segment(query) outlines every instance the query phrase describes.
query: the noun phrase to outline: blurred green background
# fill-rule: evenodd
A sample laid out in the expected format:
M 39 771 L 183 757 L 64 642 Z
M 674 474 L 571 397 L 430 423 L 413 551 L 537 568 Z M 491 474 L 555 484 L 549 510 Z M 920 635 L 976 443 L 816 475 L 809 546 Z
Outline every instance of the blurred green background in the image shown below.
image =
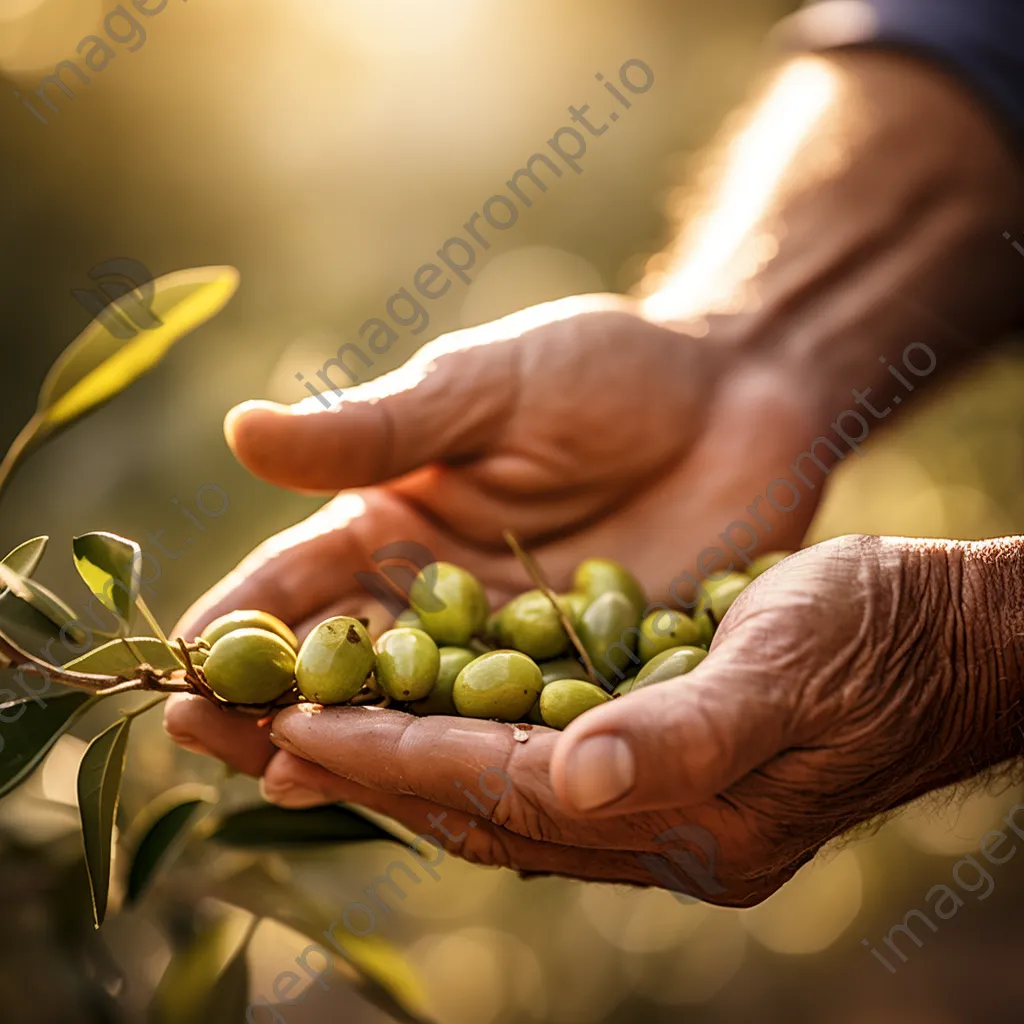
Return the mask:
M 39 577 L 83 604 L 66 545 L 72 535 L 101 528 L 134 537 L 153 552 L 153 534 L 181 557 L 163 558 L 152 606 L 166 625 L 259 541 L 317 508 L 318 501 L 274 491 L 236 467 L 221 436 L 223 413 L 246 398 L 301 399 L 295 372 L 314 373 L 412 274 L 568 117 L 569 104 L 601 103 L 595 72 L 611 76 L 630 57 L 651 65 L 656 83 L 605 137 L 591 139 L 581 175 L 564 174 L 478 262 L 475 281 L 430 304 L 431 325 L 415 339 L 407 331 L 375 369 L 391 369 L 437 334 L 571 292 L 630 289 L 664 241 L 670 192 L 694 169 L 694 157 L 767 65 L 764 34 L 796 4 L 775 0 L 560 0 L 418 2 L 414 0 L 174 0 L 145 23 L 146 42 L 119 55 L 42 126 L 9 93 L 34 86 L 99 26 L 112 5 L 98 0 L 0 0 L 0 121 L 6 158 L 0 164 L 0 300 L 3 328 L 1 435 L 9 441 L 31 413 L 39 383 L 52 360 L 89 319 L 71 290 L 90 287 L 89 268 L 117 256 L 138 259 L 157 275 L 188 266 L 229 263 L 241 269 L 242 289 L 224 314 L 181 345 L 159 371 L 31 460 L 7 496 L 0 519 L 0 549 L 45 532 L 57 541 Z M 866 951 L 951 871 L 1024 792 L 1007 786 L 967 800 L 936 799 L 818 861 L 759 909 L 740 913 L 678 903 L 671 895 L 534 879 L 445 860 L 441 881 L 414 887 L 380 928 L 422 972 L 436 1016 L 445 1024 L 626 1021 L 946 1024 L 1020 1019 L 1023 885 L 1019 859 L 993 870 L 995 890 L 983 903 L 973 897 L 891 976 Z M 74 772 L 84 744 L 70 735 L 27 789 L 0 806 L 0 1021 L 136 1021 L 168 962 L 175 935 L 144 908 L 116 919 L 95 938 L 77 906 Z M 977 538 L 1024 531 L 1022 359 L 1010 340 L 1002 349 L 839 470 L 811 539 L 851 532 Z M 220 780 L 221 768 L 171 746 L 155 722 L 141 721 L 149 742 L 134 744 L 123 805 L 125 820 L 172 783 Z M 394 854 L 368 846 L 351 852 L 274 860 L 274 872 L 341 911 Z M 290 1024 L 384 1019 L 337 984 L 286 1012 Z M 265 924 L 253 942 L 254 989 L 261 992 L 307 943 L 295 933 Z M 182 511 L 208 483 L 228 492 L 231 507 L 200 534 Z M 228 787 L 239 800 L 255 798 L 254 784 L 237 778 Z

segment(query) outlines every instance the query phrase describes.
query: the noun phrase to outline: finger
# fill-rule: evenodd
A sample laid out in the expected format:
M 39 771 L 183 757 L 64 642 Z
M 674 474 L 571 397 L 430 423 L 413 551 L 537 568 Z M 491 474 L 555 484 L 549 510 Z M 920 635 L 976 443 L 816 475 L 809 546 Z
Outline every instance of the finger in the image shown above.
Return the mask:
M 767 671 L 753 620 L 715 645 L 707 658 L 690 674 L 636 691 L 586 713 L 568 727 L 554 751 L 551 768 L 553 786 L 564 807 L 577 814 L 616 815 L 669 808 L 690 807 L 713 797 L 789 746 L 793 696 L 797 690 L 792 680 Z
M 357 581 L 356 573 L 376 568 L 370 557 L 375 545 L 370 536 L 384 535 L 396 517 L 395 511 L 378 497 L 369 492 L 344 494 L 304 521 L 280 533 L 257 548 L 187 611 L 175 629 L 175 635 L 194 637 L 216 617 L 239 608 L 259 609 L 274 614 L 292 626 L 351 595 L 358 603 L 368 597 Z
M 649 844 L 660 830 L 657 822 L 639 819 L 626 827 L 614 821 L 581 821 L 566 816 L 550 785 L 548 765 L 559 734 L 545 728 L 533 728 L 524 744 L 513 739 L 513 725 L 445 716 L 417 717 L 399 711 L 354 707 L 323 708 L 301 705 L 283 710 L 272 723 L 271 738 L 273 743 L 342 777 L 378 792 L 419 797 L 443 806 L 478 815 L 530 839 L 590 848 L 638 849 Z
M 219 759 L 241 773 L 256 777 L 260 776 L 276 750 L 269 737 L 269 728 L 259 728 L 256 717 L 216 705 L 206 698 L 176 693 L 165 703 L 164 722 L 166 731 L 175 742 L 187 749 Z
M 442 338 L 426 346 L 402 367 L 365 384 L 351 386 L 336 361 L 319 380 L 326 393 L 292 406 L 250 401 L 230 411 L 225 423 L 225 435 L 237 458 L 254 474 L 277 485 L 303 491 L 332 491 L 384 481 L 435 460 L 470 455 L 497 435 L 515 407 L 517 356 L 514 344 L 505 339 L 485 345 L 486 333 L 468 331 Z M 341 381 L 345 388 L 333 389 L 331 382 Z
M 420 837 L 426 837 L 446 850 L 470 862 L 505 867 L 530 873 L 570 875 L 596 881 L 651 884 L 652 878 L 643 861 L 627 852 L 585 850 L 563 845 L 533 841 L 490 823 L 480 815 L 453 809 L 416 797 L 383 792 L 367 788 L 281 750 L 270 761 L 261 783 L 261 791 L 270 802 L 293 809 L 342 802 L 354 804 L 387 816 Z

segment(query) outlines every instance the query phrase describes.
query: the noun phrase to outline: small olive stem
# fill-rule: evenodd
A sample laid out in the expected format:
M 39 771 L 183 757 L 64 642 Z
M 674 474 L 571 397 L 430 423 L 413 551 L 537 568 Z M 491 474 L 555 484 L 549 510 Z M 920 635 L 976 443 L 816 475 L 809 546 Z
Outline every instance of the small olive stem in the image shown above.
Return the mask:
M 110 696 L 132 691 L 147 690 L 147 685 L 143 680 L 135 679 L 118 684 L 108 688 L 95 691 L 95 696 Z
M 595 668 L 586 650 L 567 615 L 557 600 L 557 596 L 544 577 L 538 565 L 531 555 L 524 549 L 512 531 L 504 530 L 503 536 L 537 588 L 542 592 L 552 605 L 558 616 L 562 625 L 583 663 L 589 679 L 595 685 L 600 686 Z
M 176 641 L 180 649 L 186 671 L 185 678 L 192 687 L 201 695 L 212 701 L 217 702 L 217 698 L 214 692 L 206 680 L 205 675 L 192 661 L 190 645 L 180 636 Z

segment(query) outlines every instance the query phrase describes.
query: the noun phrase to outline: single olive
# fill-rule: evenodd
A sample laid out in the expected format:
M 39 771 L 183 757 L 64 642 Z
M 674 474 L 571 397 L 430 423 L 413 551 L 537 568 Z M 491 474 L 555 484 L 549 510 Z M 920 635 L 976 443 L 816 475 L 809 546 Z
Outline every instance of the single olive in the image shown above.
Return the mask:
M 275 701 L 292 687 L 295 677 L 296 653 L 278 634 L 266 630 L 250 628 L 231 631 L 214 644 L 203 666 L 203 670 L 210 687 L 221 697 L 234 703 L 253 704 L 265 704 Z
M 550 682 L 557 679 L 573 679 L 588 680 L 586 671 L 582 664 L 575 658 L 566 657 L 538 663 L 542 673 L 542 679 L 545 685 Z
M 614 697 L 619 697 L 624 696 L 632 691 L 636 678 L 635 676 L 629 676 L 616 686 L 612 695 Z
M 414 580 L 409 595 L 411 605 L 422 621 L 422 628 L 439 644 L 465 646 L 471 637 L 483 633 L 490 611 L 488 600 L 480 583 L 473 575 L 460 567 L 446 562 L 436 562 L 425 567 Z
M 715 623 L 720 623 L 731 606 L 745 588 L 753 581 L 745 573 L 731 572 L 720 580 L 705 582 L 705 590 L 708 597 L 701 602 L 701 610 L 710 612 Z
M 647 604 L 642 588 L 636 579 L 624 566 L 610 559 L 594 558 L 583 561 L 577 568 L 573 577 L 573 590 L 582 594 L 591 602 L 609 591 L 621 592 L 631 601 L 635 610 L 635 616 L 638 620 Z
M 582 618 L 578 632 L 580 640 L 590 657 L 598 674 L 606 679 L 612 671 L 620 680 L 628 664 L 640 665 L 642 661 L 635 655 L 638 634 L 637 615 L 633 604 L 626 595 L 618 591 L 608 591 L 597 598 L 588 606 Z
M 437 680 L 440 664 L 438 648 L 430 636 L 418 629 L 403 627 L 387 631 L 379 637 L 376 646 L 375 678 L 379 687 L 387 696 L 400 701 L 409 701 L 423 699 L 431 692 Z
M 256 610 L 237 610 L 217 618 L 204 629 L 200 638 L 212 645 L 229 633 L 242 629 L 261 629 L 275 634 L 282 638 L 294 651 L 298 649 L 298 641 L 294 633 L 282 620 L 267 612 Z
M 610 700 L 610 696 L 600 688 L 591 683 L 573 679 L 554 681 L 543 689 L 538 703 L 544 724 L 556 729 L 563 729 L 578 716 L 591 709 Z
M 641 622 L 638 650 L 641 660 L 645 663 L 662 651 L 674 647 L 685 645 L 697 646 L 703 643 L 705 631 L 704 626 L 683 613 L 669 609 L 663 609 L 652 612 Z
M 756 558 L 748 565 L 745 571 L 748 576 L 753 579 L 765 572 L 793 553 L 792 551 L 784 550 L 781 550 L 767 553 Z
M 580 621 L 589 603 L 589 599 L 585 594 L 577 592 L 570 592 L 563 594 L 557 595 L 557 600 L 573 627 L 577 630 Z
M 347 616 L 337 616 L 319 624 L 307 637 L 299 651 L 296 667 L 296 677 L 299 690 L 308 701 L 324 704 L 337 704 L 346 702 L 357 694 L 374 667 L 375 659 L 372 641 L 361 621 Z
M 569 638 L 562 625 L 558 611 L 541 590 L 531 590 L 518 595 L 501 610 L 497 621 L 498 637 L 504 647 L 517 650 L 536 660 L 551 659 L 569 648 Z
M 452 697 L 454 682 L 460 671 L 479 656 L 475 651 L 466 648 L 447 646 L 439 648 L 439 666 L 436 683 L 426 698 L 410 704 L 409 710 L 418 715 L 448 715 L 453 716 L 458 713 Z
M 692 620 L 697 624 L 699 631 L 699 635 L 698 646 L 709 647 L 713 639 L 715 631 L 715 625 L 706 609 L 695 613 Z
M 631 691 L 633 691 L 683 675 L 691 671 L 707 657 L 707 651 L 701 648 L 692 646 L 680 646 L 662 652 L 645 664 L 636 677 Z
M 405 628 L 423 629 L 422 621 L 417 613 L 412 608 L 407 608 L 398 614 L 391 628 Z
M 499 650 L 482 655 L 460 671 L 453 686 L 453 701 L 460 715 L 473 718 L 494 719 L 511 722 L 517 721 L 528 713 L 541 691 L 543 683 L 540 669 L 530 658 L 517 651 Z

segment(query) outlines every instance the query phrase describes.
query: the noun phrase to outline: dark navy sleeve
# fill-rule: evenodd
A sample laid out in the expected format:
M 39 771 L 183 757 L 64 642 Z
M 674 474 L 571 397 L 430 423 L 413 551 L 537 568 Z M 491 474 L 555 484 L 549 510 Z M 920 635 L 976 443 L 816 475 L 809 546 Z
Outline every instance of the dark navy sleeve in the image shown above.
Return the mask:
M 815 0 L 783 23 L 782 39 L 806 49 L 824 49 L 855 45 L 876 45 L 916 51 L 939 62 L 954 71 L 1024 138 L 1024 0 Z

